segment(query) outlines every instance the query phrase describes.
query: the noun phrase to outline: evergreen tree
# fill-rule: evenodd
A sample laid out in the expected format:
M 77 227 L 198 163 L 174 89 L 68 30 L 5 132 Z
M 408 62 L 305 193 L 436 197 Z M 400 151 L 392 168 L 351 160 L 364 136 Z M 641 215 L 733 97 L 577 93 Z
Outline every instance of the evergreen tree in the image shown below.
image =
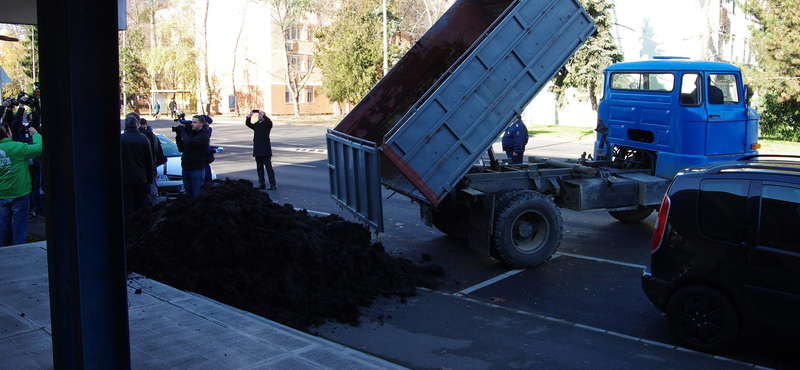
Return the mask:
M 587 12 L 594 20 L 597 30 L 566 64 L 554 79 L 550 91 L 556 93 L 556 103 L 558 108 L 562 108 L 566 103 L 566 89 L 575 88 L 581 93 L 587 94 L 593 110 L 597 112 L 598 104 L 598 96 L 602 93 L 603 81 L 603 71 L 608 65 L 623 61 L 623 56 L 611 32 L 611 24 L 610 9 L 614 6 L 603 0 L 581 0 Z
M 334 22 L 318 31 L 316 35 L 318 42 L 316 46 L 315 58 L 324 79 L 323 92 L 331 101 L 342 102 L 358 102 L 383 76 L 382 66 L 383 60 L 382 31 L 382 10 L 366 0 L 344 0 Z M 395 34 L 398 27 L 398 21 L 391 11 L 388 15 L 389 35 Z M 395 54 L 397 47 L 390 44 L 389 54 Z
M 800 19 L 800 0 L 764 0 L 747 2 L 744 10 L 752 16 L 754 24 L 751 28 L 751 47 L 755 54 L 758 66 L 754 68 L 744 67 L 745 73 L 750 79 L 749 83 L 753 89 L 757 91 L 761 98 L 757 104 L 757 108 L 762 115 L 760 123 L 762 135 L 791 140 L 800 141 L 800 56 Z
M 120 63 L 120 80 L 123 86 L 123 92 L 129 98 L 136 96 L 146 96 L 149 88 L 148 74 L 141 56 L 144 49 L 144 37 L 139 28 L 125 31 L 125 46 L 121 48 L 119 53 Z

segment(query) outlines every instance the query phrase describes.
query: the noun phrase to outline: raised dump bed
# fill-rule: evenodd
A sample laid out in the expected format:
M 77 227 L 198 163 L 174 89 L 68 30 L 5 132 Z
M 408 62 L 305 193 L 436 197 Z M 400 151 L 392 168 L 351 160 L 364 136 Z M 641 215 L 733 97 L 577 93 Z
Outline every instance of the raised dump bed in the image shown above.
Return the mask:
M 508 125 L 558 71 L 595 30 L 593 22 L 577 0 L 530 0 L 502 1 L 458 0 L 411 49 L 336 128 L 328 133 L 329 161 L 332 197 L 381 231 L 382 227 L 374 210 L 380 210 L 380 185 L 373 179 L 380 172 L 380 183 L 417 201 L 438 205 Z

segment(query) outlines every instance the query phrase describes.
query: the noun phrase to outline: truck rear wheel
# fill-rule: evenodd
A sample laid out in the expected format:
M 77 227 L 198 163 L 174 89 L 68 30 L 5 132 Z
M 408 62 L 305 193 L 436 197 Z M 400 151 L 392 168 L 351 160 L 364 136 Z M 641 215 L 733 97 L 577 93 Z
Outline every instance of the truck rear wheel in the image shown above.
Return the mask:
M 537 266 L 548 260 L 556 250 L 562 237 L 563 221 L 559 210 L 553 201 L 543 194 L 538 192 L 528 190 L 519 192 L 516 196 L 506 197 L 497 207 L 492 238 L 492 244 L 498 256 L 509 265 L 515 268 L 528 268 Z
M 640 207 L 632 210 L 616 211 L 609 211 L 608 213 L 613 217 L 618 220 L 622 222 L 628 223 L 632 223 L 641 221 L 647 218 L 655 209 L 651 207 Z

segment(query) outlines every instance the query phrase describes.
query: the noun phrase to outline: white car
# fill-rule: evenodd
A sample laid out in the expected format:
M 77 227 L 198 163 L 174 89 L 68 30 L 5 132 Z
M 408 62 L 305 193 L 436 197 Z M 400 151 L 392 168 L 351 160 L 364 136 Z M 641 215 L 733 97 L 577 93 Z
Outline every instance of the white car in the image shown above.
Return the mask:
M 158 192 L 160 196 L 174 195 L 185 191 L 183 185 L 182 179 L 181 156 L 181 152 L 179 152 L 176 144 L 164 135 L 154 133 L 160 142 L 162 147 L 163 153 L 167 159 L 167 163 L 160 165 L 157 169 L 157 176 L 156 183 Z M 216 179 L 216 175 L 212 168 L 211 175 L 212 179 Z

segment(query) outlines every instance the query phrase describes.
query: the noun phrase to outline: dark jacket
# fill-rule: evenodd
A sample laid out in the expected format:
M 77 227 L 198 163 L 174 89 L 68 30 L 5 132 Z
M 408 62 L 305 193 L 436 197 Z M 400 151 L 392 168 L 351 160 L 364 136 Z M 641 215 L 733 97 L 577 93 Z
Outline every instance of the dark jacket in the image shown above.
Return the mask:
M 13 117 L 13 121 L 9 124 L 12 132 L 12 141 L 23 142 L 28 144 L 32 144 L 32 140 L 29 134 L 27 129 L 23 123 L 23 118 L 25 113 L 25 109 L 20 106 L 17 111 L 17 113 Z
M 152 127 L 148 126 L 145 130 L 142 126 L 137 130 L 146 136 L 150 142 L 151 152 L 153 159 L 154 165 L 153 171 L 156 171 L 158 166 L 162 164 L 166 163 L 167 159 L 163 154 L 163 150 L 160 142 L 157 137 L 153 134 Z
M 253 157 L 271 157 L 272 155 L 270 137 L 270 133 L 274 123 L 267 117 L 263 122 L 251 123 L 251 119 L 247 117 L 245 124 L 254 131 L 253 148 Z
M 134 185 L 149 184 L 153 182 L 154 176 L 153 167 L 153 162 L 150 143 L 146 136 L 142 134 L 135 128 L 126 128 L 121 136 L 120 142 L 122 162 L 122 176 L 123 186 Z
M 527 129 L 521 120 L 517 119 L 514 123 L 506 129 L 501 141 L 503 151 L 507 152 L 520 153 L 524 152 L 524 148 L 528 141 L 528 134 Z
M 205 169 L 206 161 L 206 154 L 209 143 L 209 138 L 207 130 L 203 129 L 195 131 L 188 129 L 183 126 L 179 126 L 178 134 L 183 143 L 181 161 L 182 169 L 187 171 Z

